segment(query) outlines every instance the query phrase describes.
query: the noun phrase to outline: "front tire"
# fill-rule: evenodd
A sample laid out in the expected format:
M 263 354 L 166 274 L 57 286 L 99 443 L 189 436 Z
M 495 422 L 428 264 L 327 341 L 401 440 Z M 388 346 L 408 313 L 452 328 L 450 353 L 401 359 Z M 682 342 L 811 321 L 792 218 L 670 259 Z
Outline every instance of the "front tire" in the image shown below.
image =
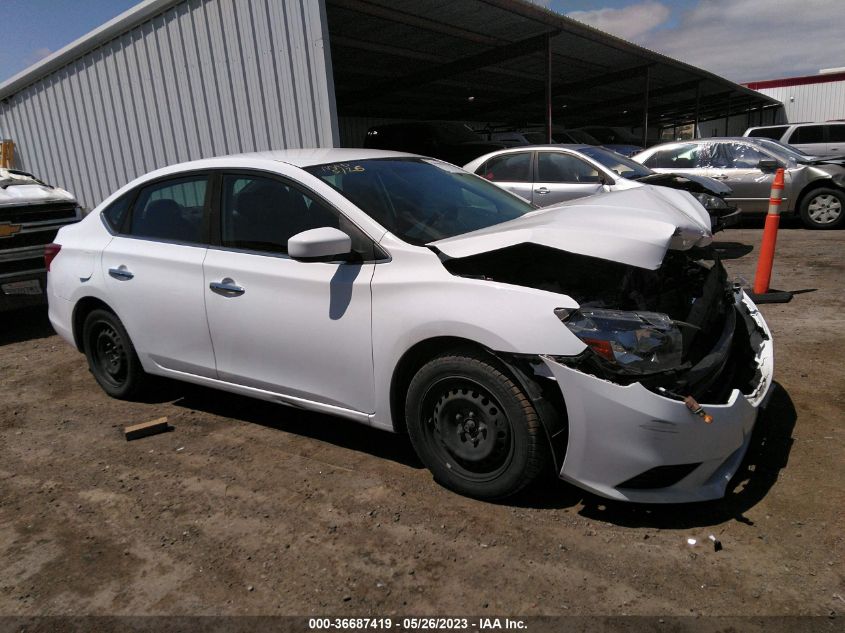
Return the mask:
M 845 193 L 836 189 L 826 188 L 818 188 L 808 193 L 801 202 L 800 215 L 803 222 L 809 229 L 835 229 L 841 227 L 845 221 Z
M 135 398 L 142 393 L 148 381 L 148 377 L 141 365 L 127 332 L 118 317 L 108 310 L 96 309 L 87 316 L 83 325 L 83 347 L 91 371 L 98 383 L 107 394 L 113 398 L 126 400 Z
M 538 413 L 521 387 L 510 378 L 495 360 L 470 352 L 458 352 L 433 358 L 419 370 L 410 383 L 405 408 L 407 427 L 411 441 L 418 455 L 439 483 L 461 494 L 484 499 L 498 499 L 513 495 L 535 480 L 548 461 L 549 447 Z

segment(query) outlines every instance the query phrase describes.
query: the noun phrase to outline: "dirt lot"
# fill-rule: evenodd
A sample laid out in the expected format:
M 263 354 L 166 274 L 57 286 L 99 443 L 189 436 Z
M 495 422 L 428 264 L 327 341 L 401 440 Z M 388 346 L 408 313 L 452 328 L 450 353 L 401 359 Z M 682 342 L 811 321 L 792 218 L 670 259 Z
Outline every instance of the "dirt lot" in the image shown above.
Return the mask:
M 373 614 L 722 614 L 845 614 L 845 516 L 843 395 L 845 380 L 845 232 L 810 232 L 794 227 L 781 231 L 773 287 L 812 290 L 787 304 L 762 307 L 775 335 L 778 390 L 758 424 L 750 454 L 725 501 L 669 508 L 610 503 L 550 478 L 514 503 L 498 505 L 461 498 L 437 486 L 416 459 L 406 439 L 346 422 L 176 384 L 146 403 L 123 403 L 106 398 L 87 371 L 84 358 L 54 335 L 42 310 L 0 315 L 0 384 L 4 400 L 0 418 L 0 614 Z M 123 440 L 123 426 L 167 415 L 175 431 L 133 442 Z M 761 232 L 754 227 L 720 233 L 720 241 L 756 246 Z M 757 258 L 753 254 L 727 262 L 733 274 L 752 279 Z M 713 533 L 725 549 L 686 545 L 690 536 L 705 541 Z

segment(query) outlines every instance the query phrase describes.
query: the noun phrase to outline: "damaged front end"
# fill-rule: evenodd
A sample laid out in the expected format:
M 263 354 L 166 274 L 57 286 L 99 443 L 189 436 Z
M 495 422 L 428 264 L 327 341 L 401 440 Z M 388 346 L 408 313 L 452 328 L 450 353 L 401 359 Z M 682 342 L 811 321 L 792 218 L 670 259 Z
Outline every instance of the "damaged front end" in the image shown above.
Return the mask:
M 668 251 L 661 265 L 653 270 L 533 244 L 522 244 L 458 259 L 445 259 L 444 266 L 454 274 L 531 287 L 566 295 L 578 301 L 579 308 L 555 310 L 563 325 L 586 345 L 578 355 L 538 357 L 531 361 L 536 378 L 556 381 L 564 397 L 568 429 L 565 455 L 560 457 L 561 477 L 606 497 L 643 502 L 680 502 L 720 498 L 745 453 L 757 411 L 772 382 L 771 337 L 759 313 L 741 290 L 730 283 L 714 249 L 707 247 Z
M 556 359 L 560 363 L 600 378 L 624 385 L 636 382 L 657 393 L 680 399 L 689 396 L 701 401 L 724 402 L 733 389 L 748 390 L 760 380 L 754 358 L 761 334 L 755 324 L 740 313 L 736 306 L 737 289 L 728 281 L 726 273 L 714 250 L 709 247 L 680 251 L 669 251 L 659 269 L 651 270 L 532 244 L 522 244 L 492 252 L 447 261 L 443 264 L 454 274 L 531 287 L 566 295 L 579 302 L 579 309 L 558 309 L 556 313 L 564 325 L 588 346 L 581 355 Z

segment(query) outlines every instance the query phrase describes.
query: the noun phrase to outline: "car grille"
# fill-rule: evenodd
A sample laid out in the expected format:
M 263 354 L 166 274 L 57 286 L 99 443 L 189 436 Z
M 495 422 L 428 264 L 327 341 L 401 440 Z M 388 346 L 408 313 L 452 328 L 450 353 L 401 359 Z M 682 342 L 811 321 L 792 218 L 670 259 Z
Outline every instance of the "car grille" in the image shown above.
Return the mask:
M 74 221 L 77 217 L 77 205 L 73 203 L 51 203 L 4 208 L 0 207 L 0 222 L 9 222 L 15 224 L 25 224 L 29 223 L 55 221 L 64 223 Z

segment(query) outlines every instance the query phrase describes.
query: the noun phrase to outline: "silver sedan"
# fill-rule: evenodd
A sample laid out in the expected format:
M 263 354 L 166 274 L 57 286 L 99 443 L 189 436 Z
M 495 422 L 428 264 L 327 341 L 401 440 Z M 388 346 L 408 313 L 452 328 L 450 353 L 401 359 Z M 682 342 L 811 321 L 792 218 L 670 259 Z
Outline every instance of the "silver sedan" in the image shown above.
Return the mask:
M 798 214 L 809 229 L 832 229 L 842 227 L 845 221 L 845 159 L 813 157 L 782 143 L 766 139 L 734 138 L 725 137 L 674 142 L 652 147 L 634 156 L 635 160 L 658 172 L 686 173 L 714 178 L 727 184 L 734 192 L 726 199 L 747 213 L 766 212 L 772 184 L 776 170 L 782 166 L 785 170 L 785 183 L 782 212 Z

